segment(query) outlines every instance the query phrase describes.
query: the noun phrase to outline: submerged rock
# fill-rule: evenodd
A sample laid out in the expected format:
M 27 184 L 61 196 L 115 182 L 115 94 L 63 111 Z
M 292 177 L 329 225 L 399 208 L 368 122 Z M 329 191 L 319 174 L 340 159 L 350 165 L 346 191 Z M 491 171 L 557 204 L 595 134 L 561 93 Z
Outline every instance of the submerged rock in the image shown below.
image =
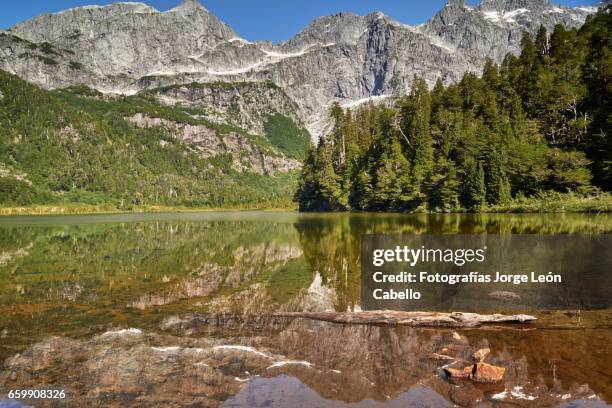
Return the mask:
M 484 348 L 478 350 L 472 354 L 472 357 L 473 361 L 478 362 L 483 362 L 490 353 L 492 351 L 488 348 Z
M 485 363 L 477 363 L 460 369 L 456 368 L 444 368 L 444 371 L 447 376 L 454 379 L 469 379 L 475 382 L 484 383 L 497 383 L 502 381 L 504 377 L 505 368 L 492 365 Z
M 474 366 L 467 366 L 462 369 L 452 368 L 445 368 L 444 371 L 446 375 L 452 378 L 463 379 L 469 379 L 472 373 L 473 367 Z
M 465 341 L 465 338 L 460 335 L 459 333 L 455 332 L 453 332 L 452 335 L 452 339 L 455 341 Z
M 505 372 L 505 368 L 492 365 L 485 363 L 478 363 L 473 366 L 472 373 L 470 376 L 470 379 L 476 382 L 485 383 L 495 383 L 500 382 L 503 380 Z

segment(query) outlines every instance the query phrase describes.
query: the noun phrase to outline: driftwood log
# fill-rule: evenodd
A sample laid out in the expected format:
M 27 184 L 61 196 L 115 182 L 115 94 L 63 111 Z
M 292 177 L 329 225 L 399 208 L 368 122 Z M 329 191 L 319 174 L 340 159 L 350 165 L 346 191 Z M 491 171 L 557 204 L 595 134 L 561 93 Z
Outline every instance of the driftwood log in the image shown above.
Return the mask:
M 362 311 L 360 312 L 286 312 L 273 314 L 275 317 L 292 318 L 303 318 L 345 324 L 392 325 L 422 327 L 450 327 L 454 328 L 471 327 L 477 327 L 485 324 L 508 323 L 528 323 L 537 319 L 531 315 L 513 315 L 464 313 L 454 312 L 450 313 L 424 312 L 382 311 Z

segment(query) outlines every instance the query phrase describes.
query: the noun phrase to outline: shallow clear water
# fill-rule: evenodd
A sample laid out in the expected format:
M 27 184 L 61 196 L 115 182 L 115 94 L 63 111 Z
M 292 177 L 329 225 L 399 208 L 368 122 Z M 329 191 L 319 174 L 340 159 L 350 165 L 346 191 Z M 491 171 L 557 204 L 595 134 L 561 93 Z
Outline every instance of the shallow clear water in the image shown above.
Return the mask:
M 360 307 L 360 237 L 364 234 L 384 233 L 427 234 L 608 234 L 612 232 L 611 215 L 487 215 L 302 214 L 286 212 L 213 212 L 209 213 L 147 214 L 0 218 L 0 360 L 10 357 L 52 336 L 86 339 L 116 327 L 130 327 L 155 332 L 167 317 L 192 313 L 228 313 L 238 315 L 254 315 L 278 311 L 354 310 Z M 612 401 L 612 390 L 600 374 L 611 364 L 609 353 L 575 363 L 569 356 L 579 350 L 583 354 L 606 346 L 612 339 L 608 297 L 612 273 L 584 278 L 585 286 L 580 294 L 593 297 L 576 313 L 576 301 L 559 311 L 544 311 L 546 303 L 538 305 L 539 328 L 555 326 L 558 330 L 507 331 L 481 330 L 465 333 L 473 344 L 484 341 L 509 354 L 504 359 L 524 358 L 529 370 L 521 381 L 532 383 L 539 377 L 549 390 L 558 379 L 566 390 L 586 384 L 596 396 Z M 398 406 L 420 397 L 452 401 L 450 391 L 439 385 L 425 390 L 411 387 L 436 371 L 429 363 L 414 363 L 405 381 L 391 384 L 388 389 L 366 392 L 355 400 L 320 388 L 329 378 L 313 379 L 297 372 L 248 380 L 242 388 L 219 399 L 231 406 L 242 406 L 254 389 L 271 395 L 267 398 L 279 407 L 303 399 L 307 406 L 326 406 L 340 401 L 370 404 L 390 402 Z M 240 340 L 280 352 L 287 343 L 276 329 L 262 323 L 251 332 L 220 327 L 203 331 L 207 338 Z M 366 343 L 374 355 L 381 337 L 404 336 L 403 329 L 371 329 L 369 334 L 351 331 L 341 334 L 343 329 L 330 325 L 324 335 L 340 340 L 345 335 Z M 376 373 L 383 376 L 385 372 L 402 373 L 398 350 L 389 344 L 378 349 L 386 361 Z M 329 360 L 321 350 L 295 344 L 281 355 L 314 360 L 320 365 Z M 363 372 L 363 355 L 349 348 L 349 361 L 343 364 L 342 373 Z M 410 339 L 429 344 L 445 332 L 410 330 Z M 501 312 L 517 309 L 503 303 L 488 302 L 488 309 Z M 342 380 L 344 388 L 361 388 L 350 375 Z M 279 388 L 296 389 L 289 397 L 274 391 Z M 518 309 L 531 312 L 532 303 L 525 302 Z M 302 328 L 288 327 L 284 333 L 301 333 Z M 547 344 L 545 353 L 531 343 Z M 330 342 L 329 350 L 337 350 L 343 346 Z M 313 341 L 323 335 L 317 328 Z M 373 338 L 371 330 L 379 330 Z

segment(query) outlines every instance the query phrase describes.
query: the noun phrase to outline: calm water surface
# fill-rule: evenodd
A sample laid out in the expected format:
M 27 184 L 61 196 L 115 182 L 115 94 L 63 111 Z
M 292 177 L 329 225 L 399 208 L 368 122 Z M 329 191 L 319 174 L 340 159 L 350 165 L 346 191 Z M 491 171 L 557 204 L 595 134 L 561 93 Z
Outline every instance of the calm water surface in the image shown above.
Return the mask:
M 85 371 L 83 360 L 102 368 L 107 362 L 89 354 L 98 347 L 141 347 L 125 358 L 136 358 L 144 345 L 154 347 L 167 335 L 165 352 L 176 352 L 188 346 L 186 338 L 212 342 L 205 346 L 237 344 L 303 364 L 279 364 L 270 369 L 255 361 L 234 362 L 201 360 L 198 368 L 214 366 L 229 379 L 200 392 L 214 398 L 201 401 L 192 395 L 180 397 L 205 406 L 249 406 L 256 403 L 271 406 L 291 406 L 299 400 L 305 406 L 342 406 L 353 403 L 363 406 L 408 406 L 419 401 L 429 401 L 429 406 L 468 405 L 472 402 L 523 404 L 557 405 L 567 400 L 612 401 L 608 372 L 612 362 L 608 351 L 612 330 L 609 296 L 612 272 L 585 277 L 577 308 L 574 296 L 567 308 L 533 311 L 540 319 L 531 331 L 512 328 L 464 331 L 463 354 L 482 345 L 490 345 L 494 359 L 510 370 L 501 388 L 451 384 L 439 375 L 440 362 L 430 361 L 429 356 L 448 341 L 449 331 L 401 328 L 349 327 L 308 322 L 239 322 L 168 328 L 169 317 L 222 312 L 229 316 L 254 315 L 278 311 L 357 310 L 360 306 L 360 236 L 373 233 L 524 234 L 611 234 L 612 217 L 608 215 L 436 215 L 324 214 L 304 215 L 286 212 L 232 212 L 228 213 L 150 214 L 0 218 L 0 360 L 6 360 L 0 385 L 46 386 L 80 383 L 72 394 L 86 399 L 90 385 L 92 371 Z M 54 338 L 69 338 L 75 360 L 49 361 L 44 375 L 12 356 L 38 353 L 35 342 L 52 349 Z M 140 393 L 151 396 L 151 385 L 159 386 L 159 377 L 139 376 L 142 390 L 133 384 L 129 392 L 110 387 L 108 405 L 131 405 Z M 174 379 L 176 389 L 195 389 L 186 365 L 198 364 L 183 355 L 163 364 L 185 374 Z M 496 311 L 531 310 L 531 303 L 490 303 L 486 304 Z M 122 333 L 118 344 L 106 344 L 110 334 L 126 328 L 139 329 Z M 122 337 L 152 333 L 132 343 Z M 62 374 L 74 370 L 69 383 Z

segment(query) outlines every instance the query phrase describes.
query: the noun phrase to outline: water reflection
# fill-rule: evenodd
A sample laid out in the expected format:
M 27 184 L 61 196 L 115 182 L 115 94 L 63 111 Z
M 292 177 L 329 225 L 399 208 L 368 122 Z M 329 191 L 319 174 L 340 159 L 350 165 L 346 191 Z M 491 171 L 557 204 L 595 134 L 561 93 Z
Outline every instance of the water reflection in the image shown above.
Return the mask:
M 0 355 L 1 361 L 53 336 L 71 337 L 80 351 L 74 358 L 87 359 L 88 339 L 113 327 L 134 327 L 154 333 L 168 316 L 207 312 L 249 315 L 278 311 L 354 310 L 360 308 L 360 236 L 375 233 L 608 234 L 612 231 L 611 215 L 408 215 L 259 213 L 151 214 L 60 217 L 17 217 L 0 219 Z M 541 316 L 541 320 L 554 323 L 556 327 L 585 327 L 592 331 L 526 332 L 467 332 L 472 344 L 493 343 L 501 362 L 517 368 L 502 389 L 461 388 L 461 393 L 437 375 L 439 363 L 428 358 L 444 337 L 440 331 L 362 327 L 260 325 L 234 333 L 229 325 L 213 328 L 204 334 L 262 347 L 289 360 L 308 361 L 327 370 L 323 377 L 311 377 L 305 366 L 288 365 L 278 372 L 255 366 L 263 379 L 243 384 L 234 377 L 245 379 L 244 371 L 223 371 L 231 377 L 218 377 L 214 393 L 218 405 L 223 402 L 238 404 L 252 397 L 252 391 L 278 388 L 278 382 L 308 392 L 292 379 L 296 378 L 322 398 L 348 402 L 373 401 L 399 401 L 407 404 L 414 395 L 436 402 L 439 396 L 454 404 L 470 395 L 485 399 L 504 392 L 511 400 L 514 387 L 524 387 L 521 392 L 571 394 L 573 399 L 596 395 L 611 399 L 609 385 L 602 382 L 600 373 L 608 372 L 610 356 L 592 351 L 608 347 L 612 324 L 609 313 L 597 314 L 574 310 Z M 143 375 L 150 369 L 132 360 L 150 352 L 141 339 L 123 350 L 123 358 L 140 368 L 132 373 Z M 52 365 L 46 378 L 54 384 L 63 379 L 62 374 L 80 363 L 70 357 L 65 366 Z M 136 393 L 160 379 L 137 377 L 124 394 Z M 16 365 L 20 386 L 34 380 L 31 367 Z M 170 388 L 184 390 L 195 386 L 188 377 L 177 376 Z M 162 337 L 159 347 L 201 347 L 175 337 L 165 345 Z M 192 372 L 179 365 L 166 373 Z M 91 373 L 81 372 L 80 382 L 88 384 Z M 593 356 L 593 361 L 575 360 L 572 356 Z M 118 379 L 109 375 L 106 379 L 116 386 Z M 109 370 L 121 361 L 107 361 Z M 547 344 L 547 353 L 541 353 L 540 344 Z
M 447 330 L 357 326 L 347 326 L 301 320 L 279 321 L 229 319 L 215 322 L 199 315 L 185 318 L 169 318 L 156 333 L 135 329 L 112 330 L 88 339 L 50 338 L 7 360 L 0 376 L 0 389 L 49 386 L 65 389 L 71 399 L 58 406 L 141 406 L 144 398 L 149 406 L 227 406 L 232 407 L 273 406 L 340 407 L 352 404 L 362 407 L 376 406 L 471 406 L 478 402 L 488 406 L 557 406 L 571 400 L 611 400 L 607 375 L 593 375 L 605 372 L 610 361 L 592 347 L 605 348 L 609 338 L 599 331 L 563 331 L 553 335 L 536 330 L 468 330 L 457 333 Z M 459 361 L 468 359 L 473 352 L 483 346 L 492 349 L 488 362 L 507 368 L 504 382 L 497 384 L 479 384 L 446 378 L 441 371 L 450 362 L 436 358 L 441 350 Z
M 15 217 L 0 219 L 0 330 L 10 340 L 2 345 L 0 356 L 46 334 L 79 334 L 94 326 L 123 322 L 141 325 L 158 321 L 160 316 L 180 311 L 253 313 L 282 310 L 351 310 L 360 307 L 360 236 L 367 233 L 559 233 L 608 233 L 612 231 L 612 217 L 605 215 L 443 215 L 343 214 L 302 215 L 294 213 L 262 213 L 147 214 L 61 217 Z

